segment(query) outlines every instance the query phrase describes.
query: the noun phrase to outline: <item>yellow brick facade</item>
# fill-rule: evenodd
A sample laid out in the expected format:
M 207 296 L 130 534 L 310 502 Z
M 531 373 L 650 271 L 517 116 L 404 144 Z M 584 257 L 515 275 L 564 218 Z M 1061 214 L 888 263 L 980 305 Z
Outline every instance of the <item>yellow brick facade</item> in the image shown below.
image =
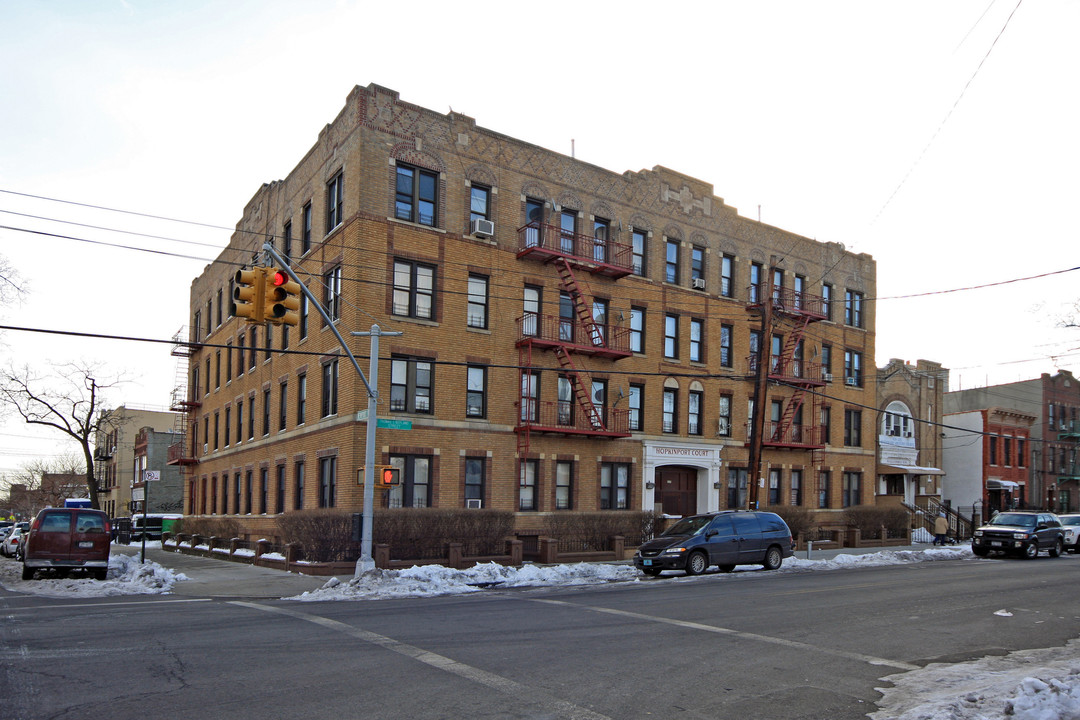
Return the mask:
M 486 129 L 459 113 L 441 114 L 401 101 L 397 93 L 374 85 L 352 90 L 345 107 L 287 178 L 263 185 L 248 204 L 227 249 L 191 284 L 190 435 L 182 455 L 187 456 L 185 510 L 190 514 L 240 516 L 252 533 L 271 534 L 278 510 L 319 507 L 320 466 L 335 470 L 334 507 L 359 511 L 363 496 L 356 477 L 364 462 L 366 392 L 347 358 L 337 356 L 338 342 L 315 311 L 308 312 L 306 335 L 273 326 L 267 353 L 267 329 L 229 316 L 234 271 L 252 263 L 267 240 L 292 257 L 297 272 L 318 297 L 326 297 L 325 279 L 340 267 L 340 329 L 367 374 L 369 340 L 348 335 L 377 325 L 402 336 L 381 338 L 378 417 L 411 421 L 411 429 L 378 428 L 375 463 L 404 462 L 413 496 L 402 495 L 403 503 L 464 508 L 466 495 L 479 492 L 483 507 L 519 511 L 518 528 L 538 528 L 545 512 L 598 510 L 606 504 L 646 510 L 657 506 L 660 490 L 682 476 L 690 511 L 727 508 L 731 470 L 748 466 L 747 423 L 754 384 L 749 362 L 751 333 L 762 321 L 746 309 L 752 264 L 782 273 L 782 284 L 816 296 L 831 288 L 831 318 L 807 327 L 802 356 L 817 362 L 830 347 L 833 381 L 817 390 L 830 413 L 829 439 L 824 450 L 765 449 L 761 477 L 776 469 L 779 500 L 831 511 L 874 500 L 875 403 L 873 378 L 875 260 L 742 217 L 705 183 L 661 167 L 618 174 Z M 571 216 L 579 234 L 591 236 L 598 218 L 608 223 L 610 246 L 631 245 L 635 231 L 645 237 L 642 273 L 612 278 L 577 267 L 583 296 L 607 301 L 607 332 L 630 327 L 633 308 L 644 317 L 642 350 L 621 359 L 574 355 L 573 366 L 606 385 L 605 413 L 628 410 L 632 385 L 643 388 L 638 428 L 616 438 L 570 433 L 521 432 L 522 365 L 539 372 L 538 402 L 555 403 L 563 369 L 552 351 L 518 349 L 527 285 L 539 293 L 539 313 L 558 317 L 564 282 L 554 265 L 521 253 L 529 202 L 542 204 L 543 222 L 556 226 Z M 433 221 L 399 219 L 394 199 L 399 166 L 436 178 Z M 393 360 L 410 372 L 410 362 L 431 363 L 429 411 L 414 406 L 417 385 L 405 372 L 406 409 L 391 409 Z M 470 190 L 488 189 L 492 237 L 470 236 Z M 421 285 L 396 270 L 432 270 L 431 317 L 409 317 Z M 468 367 L 486 369 L 482 418 L 466 414 Z M 486 279 L 486 328 L 469 321 L 470 277 Z M 323 417 L 323 366 L 337 360 L 337 410 Z M 521 459 L 535 460 L 534 502 L 522 512 Z M 601 487 L 601 473 L 629 470 L 625 496 Z M 677 357 L 664 357 L 667 316 L 677 316 Z M 847 292 L 862 298 L 858 328 L 844 321 Z M 845 384 L 845 352 L 861 357 L 860 382 Z M 690 361 L 691 320 L 701 323 L 700 359 Z M 689 427 L 688 399 L 693 392 L 702 402 L 694 434 Z M 845 415 L 858 424 L 859 445 L 845 445 Z M 341 222 L 328 216 L 339 177 L 341 182 Z M 663 411 L 665 387 L 678 404 L 667 428 Z M 768 401 L 790 399 L 791 388 L 772 384 Z M 676 278 L 666 279 L 668 248 L 677 248 Z M 482 467 L 482 482 L 466 490 L 467 468 Z M 693 287 L 694 247 L 700 251 L 702 287 Z M 310 249 L 302 249 L 306 207 L 312 215 Z M 297 503 L 297 472 L 303 463 L 303 498 Z M 720 422 L 721 398 L 728 398 L 730 418 Z M 302 423 L 298 389 L 307 382 Z M 730 332 L 730 348 L 720 348 L 721 332 Z M 731 266 L 730 278 L 721 278 L 724 256 Z M 790 486 L 801 471 L 800 495 Z M 768 486 L 758 497 L 767 506 Z M 279 472 L 285 492 L 279 503 Z

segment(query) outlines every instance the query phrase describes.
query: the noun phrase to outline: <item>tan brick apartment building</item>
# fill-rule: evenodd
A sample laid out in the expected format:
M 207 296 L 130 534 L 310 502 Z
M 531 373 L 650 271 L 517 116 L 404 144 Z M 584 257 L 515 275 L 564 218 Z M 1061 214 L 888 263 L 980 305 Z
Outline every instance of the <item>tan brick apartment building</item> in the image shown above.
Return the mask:
M 874 501 L 875 476 L 874 305 L 876 269 L 874 259 L 741 217 L 703 182 L 662 167 L 618 174 L 483 128 L 461 113 L 442 114 L 401 101 L 395 91 L 373 85 L 352 90 L 344 108 L 285 179 L 263 185 L 248 204 L 227 249 L 191 285 L 189 439 L 171 457 L 185 468 L 185 512 L 237 515 L 255 532 L 271 532 L 274 515 L 300 508 L 361 508 L 358 472 L 364 463 L 365 389 L 318 313 L 306 307 L 299 328 L 255 326 L 230 316 L 233 275 L 271 241 L 321 299 L 367 372 L 368 339 L 348 337 L 375 324 L 403 335 L 381 340 L 378 417 L 402 421 L 377 430 L 375 462 L 401 467 L 402 487 L 375 496 L 380 506 L 490 507 L 517 511 L 519 528 L 539 527 L 543 513 L 652 508 L 683 514 L 745 504 L 755 369 L 751 348 L 761 340 L 762 309 L 771 308 L 770 356 L 759 500 L 762 505 L 794 503 L 832 511 Z

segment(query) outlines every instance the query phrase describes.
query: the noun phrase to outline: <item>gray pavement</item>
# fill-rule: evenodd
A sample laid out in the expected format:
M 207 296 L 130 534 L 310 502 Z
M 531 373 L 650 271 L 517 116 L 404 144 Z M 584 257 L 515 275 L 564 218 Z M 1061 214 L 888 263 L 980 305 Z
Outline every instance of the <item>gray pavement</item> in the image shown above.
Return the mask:
M 331 578 L 327 576 L 309 576 L 241 563 L 185 554 L 149 547 L 146 552 L 147 559 L 184 575 L 189 579 L 173 584 L 172 595 L 184 597 L 251 598 L 277 598 L 290 597 L 321 588 Z M 906 546 L 814 549 L 809 552 L 809 560 L 827 560 L 842 554 L 858 555 L 890 550 L 923 550 L 933 547 L 928 543 Z M 131 546 L 113 545 L 113 551 L 138 556 L 142 548 L 136 544 Z M 807 559 L 807 550 L 800 550 L 795 553 L 796 558 Z M 338 576 L 341 581 L 348 581 L 352 576 Z

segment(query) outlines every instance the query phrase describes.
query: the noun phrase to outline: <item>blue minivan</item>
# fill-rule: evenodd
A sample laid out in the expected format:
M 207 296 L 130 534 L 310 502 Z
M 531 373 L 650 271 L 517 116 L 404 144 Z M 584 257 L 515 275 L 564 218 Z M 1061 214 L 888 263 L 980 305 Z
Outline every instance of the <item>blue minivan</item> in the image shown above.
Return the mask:
M 757 564 L 768 570 L 779 569 L 784 558 L 794 555 L 794 541 L 786 522 L 776 513 L 757 511 L 722 511 L 682 518 L 658 537 L 642 545 L 634 556 L 634 565 L 648 575 L 654 576 L 665 570 L 682 570 L 688 575 L 696 575 L 715 565 L 723 572 L 731 572 L 736 565 Z

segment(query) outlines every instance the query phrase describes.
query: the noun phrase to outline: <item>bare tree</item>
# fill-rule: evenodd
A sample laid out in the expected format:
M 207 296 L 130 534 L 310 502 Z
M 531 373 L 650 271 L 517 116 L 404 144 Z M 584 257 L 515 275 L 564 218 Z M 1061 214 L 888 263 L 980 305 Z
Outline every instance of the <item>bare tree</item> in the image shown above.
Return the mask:
M 71 488 L 67 478 L 79 477 L 82 486 L 81 477 L 86 473 L 81 455 L 73 453 L 66 453 L 59 456 L 48 458 L 38 458 L 22 464 L 19 469 L 0 477 L 0 485 L 8 494 L 11 510 L 25 517 L 33 517 L 42 507 L 62 505 L 65 499 L 71 496 Z M 12 492 L 13 486 L 19 486 L 20 493 Z M 56 478 L 63 478 L 64 482 L 56 482 Z
M 27 294 L 27 289 L 18 271 L 11 265 L 9 260 L 5 256 L 0 256 L 0 304 L 5 305 L 22 299 Z
M 120 377 L 110 377 L 103 383 L 97 379 L 101 368 L 96 365 L 70 363 L 54 367 L 54 375 L 47 377 L 38 376 L 27 365 L 20 369 L 9 366 L 0 376 L 0 400 L 6 401 L 28 424 L 51 427 L 67 435 L 78 443 L 83 457 L 86 485 L 93 508 L 99 508 L 98 487 L 95 475 L 92 445 L 97 433 L 108 420 L 108 415 L 98 412 L 103 400 L 103 393 L 121 382 Z

